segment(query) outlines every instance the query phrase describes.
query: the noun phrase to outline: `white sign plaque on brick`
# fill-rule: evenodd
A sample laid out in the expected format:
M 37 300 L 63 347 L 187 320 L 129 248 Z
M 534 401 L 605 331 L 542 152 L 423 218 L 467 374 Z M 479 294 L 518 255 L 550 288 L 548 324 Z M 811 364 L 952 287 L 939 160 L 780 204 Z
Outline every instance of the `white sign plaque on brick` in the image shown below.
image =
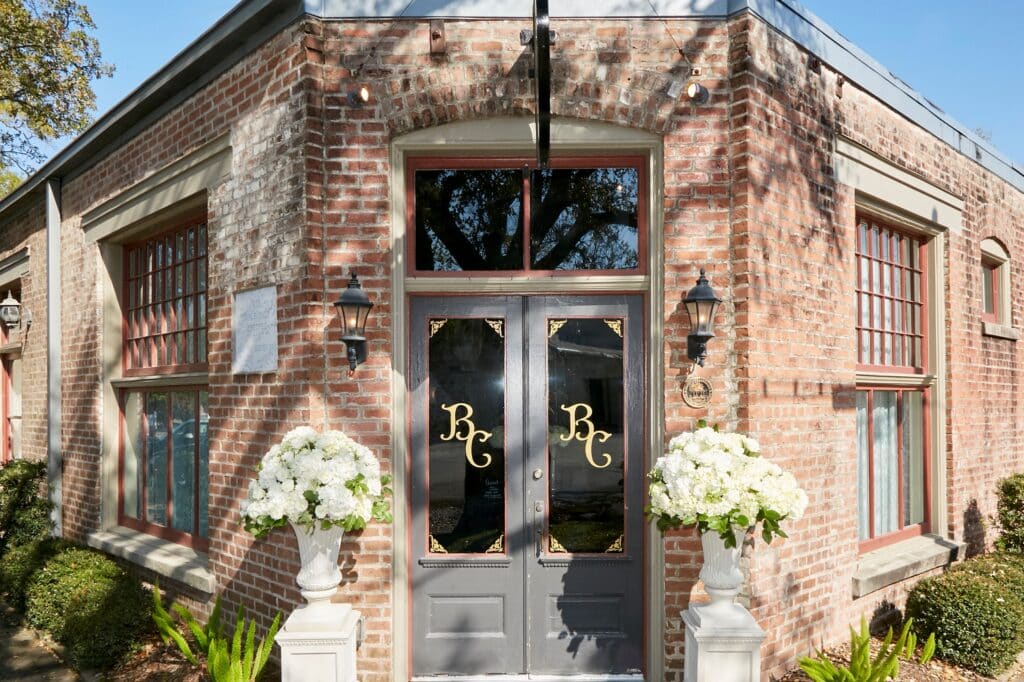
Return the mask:
M 277 318 L 277 297 L 275 285 L 243 291 L 235 292 L 234 297 L 232 324 L 232 373 L 237 374 L 271 372 L 277 371 L 278 355 Z

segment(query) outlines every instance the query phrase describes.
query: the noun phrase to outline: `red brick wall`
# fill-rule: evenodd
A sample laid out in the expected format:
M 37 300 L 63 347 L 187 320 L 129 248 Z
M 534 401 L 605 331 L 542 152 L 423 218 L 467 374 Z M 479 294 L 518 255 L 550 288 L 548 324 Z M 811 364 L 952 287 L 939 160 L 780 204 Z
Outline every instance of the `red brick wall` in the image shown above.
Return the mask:
M 965 201 L 964 230 L 947 234 L 946 283 L 947 434 L 946 442 L 931 444 L 947 465 L 949 527 L 934 530 L 980 546 L 994 537 L 981 528 L 993 511 L 996 479 L 1024 468 L 1021 430 L 1020 351 L 1017 343 L 981 334 L 980 242 L 995 236 L 1019 259 L 1024 221 L 1024 195 L 898 115 L 824 66 L 819 75 L 807 68 L 807 54 L 756 19 L 742 16 L 733 21 L 733 121 L 742 131 L 734 159 L 742 198 L 736 204 L 734 269 L 747 277 L 736 276 L 737 326 L 749 324 L 750 353 L 739 357 L 741 427 L 756 432 L 771 454 L 805 483 L 811 502 L 806 518 L 792 528 L 792 540 L 770 548 L 757 544 L 752 560 L 754 614 L 771 635 L 762 650 L 766 672 L 777 673 L 813 646 L 842 637 L 846 624 L 890 602 L 900 607 L 913 580 L 852 601 L 851 578 L 857 562 L 855 417 L 852 389 L 855 384 L 854 197 L 850 188 L 836 185 L 831 173 L 835 135 L 841 134 Z M 1020 325 L 1019 284 L 1014 283 L 1014 321 Z
M 950 531 L 962 538 L 972 499 L 982 517 L 992 513 L 995 478 L 1021 465 L 1017 344 L 980 336 L 980 240 L 997 236 L 1018 260 L 1024 212 L 1021 195 L 847 83 L 838 98 L 835 73 L 807 71 L 805 54 L 750 15 L 725 22 L 558 21 L 552 104 L 555 115 L 603 121 L 654 132 L 664 138 L 663 233 L 664 255 L 664 427 L 669 438 L 701 417 L 757 435 L 769 457 L 793 471 L 809 492 L 811 506 L 789 541 L 757 545 L 749 555 L 751 609 L 770 635 L 763 648 L 766 671 L 779 672 L 812 646 L 841 636 L 847 623 L 885 598 L 898 602 L 904 585 L 853 602 L 850 579 L 857 560 L 852 192 L 833 181 L 832 150 L 839 132 L 966 200 L 965 229 L 949 236 L 946 312 L 949 385 L 946 454 L 949 464 Z M 391 464 L 391 358 L 391 191 L 390 144 L 401 134 L 451 121 L 533 115 L 528 53 L 517 42 L 524 21 L 447 21 L 447 55 L 429 57 L 426 21 L 334 22 L 305 21 L 286 30 L 160 120 L 65 185 L 63 230 L 65 523 L 68 535 L 79 540 L 99 526 L 102 379 L 97 248 L 84 242 L 81 214 L 205 143 L 228 133 L 233 150 L 231 176 L 209 191 L 211 455 L 210 564 L 228 605 L 243 603 L 266 624 L 275 610 L 289 611 L 301 600 L 294 584 L 298 553 L 288 532 L 256 542 L 239 527 L 237 507 L 261 454 L 290 428 L 303 423 L 345 429 Z M 391 527 L 376 525 L 346 539 L 343 596 L 367 616 L 367 637 L 358 659 L 363 680 L 391 679 Z M 230 373 L 231 293 L 267 285 L 278 286 L 279 370 L 273 374 L 234 376 Z M 694 411 L 683 404 L 687 319 L 680 302 L 703 264 L 724 300 L 706 369 L 716 394 L 710 411 Z M 696 589 L 701 549 L 692 531 L 666 537 L 666 680 L 681 680 L 683 649 L 679 615 Z M 353 268 L 375 303 L 369 331 L 371 359 L 349 378 L 332 305 Z M 667 95 L 669 84 L 686 80 L 692 62 L 712 96 L 702 107 Z M 355 108 L 345 98 L 350 86 L 369 84 L 372 101 Z

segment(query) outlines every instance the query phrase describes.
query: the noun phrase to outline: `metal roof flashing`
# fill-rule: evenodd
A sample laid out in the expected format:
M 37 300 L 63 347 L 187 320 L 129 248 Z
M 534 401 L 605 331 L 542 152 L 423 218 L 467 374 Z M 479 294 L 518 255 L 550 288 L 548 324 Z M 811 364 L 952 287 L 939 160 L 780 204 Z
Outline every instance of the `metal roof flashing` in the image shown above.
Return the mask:
M 42 187 L 46 178 L 67 178 L 105 154 L 108 146 L 124 140 L 232 66 L 265 39 L 306 13 L 323 19 L 471 18 L 530 18 L 533 0 L 242 0 L 221 19 L 109 111 L 0 202 L 0 216 Z M 749 11 L 898 113 L 1023 192 L 1024 165 L 1011 161 L 985 140 L 948 115 L 795 0 L 619 0 L 603 14 L 603 18 L 723 18 Z M 594 17 L 593 0 L 560 0 L 552 18 Z

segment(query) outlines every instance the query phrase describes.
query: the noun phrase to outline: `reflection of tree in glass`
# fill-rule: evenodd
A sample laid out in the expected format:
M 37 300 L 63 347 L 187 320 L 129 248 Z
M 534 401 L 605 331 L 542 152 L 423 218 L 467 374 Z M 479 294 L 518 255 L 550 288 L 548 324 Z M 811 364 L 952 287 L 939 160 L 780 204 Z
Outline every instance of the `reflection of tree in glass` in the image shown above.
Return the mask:
M 521 208 L 522 176 L 520 171 L 512 169 L 486 170 L 422 170 L 416 172 L 416 241 L 417 269 L 430 271 L 491 270 L 522 269 L 523 230 Z
M 517 270 L 522 268 L 524 231 L 521 171 L 513 169 L 483 170 L 421 170 L 416 173 L 416 241 L 417 269 L 430 271 Z M 637 237 L 638 173 L 634 168 L 599 168 L 595 169 L 552 169 L 533 172 L 533 223 L 531 227 L 531 269 L 542 270 L 630 269 L 637 267 L 638 253 Z
M 535 182 L 539 175 L 538 189 L 533 196 L 540 196 L 540 206 L 534 209 L 535 216 L 531 229 L 531 268 L 541 270 L 629 269 L 637 267 L 637 203 L 638 185 L 637 170 L 630 168 L 601 168 L 597 169 L 550 169 L 534 174 Z

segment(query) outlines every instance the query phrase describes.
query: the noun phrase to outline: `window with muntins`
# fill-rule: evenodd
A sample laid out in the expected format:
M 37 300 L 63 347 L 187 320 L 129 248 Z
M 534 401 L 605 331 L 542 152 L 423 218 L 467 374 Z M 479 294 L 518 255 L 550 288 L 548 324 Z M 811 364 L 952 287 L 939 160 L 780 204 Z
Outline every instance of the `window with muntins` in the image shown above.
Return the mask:
M 926 364 L 927 347 L 925 343 L 926 316 L 925 275 L 925 241 L 864 217 L 858 220 L 857 258 L 858 364 L 864 368 L 881 368 L 888 370 L 923 372 Z
M 125 248 L 126 272 L 125 288 L 124 367 L 126 376 L 206 369 L 206 283 L 207 279 L 206 226 L 204 222 L 196 222 L 160 236 Z
M 202 374 L 207 368 L 206 314 L 207 294 L 207 232 L 204 220 L 193 220 L 152 238 L 126 246 L 122 299 L 125 316 L 123 322 L 123 372 L 126 377 L 150 377 L 144 388 L 123 388 L 119 393 L 121 415 L 120 491 L 119 524 L 199 549 L 207 547 L 208 524 L 207 507 L 209 471 L 208 392 Z M 194 386 L 181 375 L 197 376 Z
M 857 217 L 857 314 L 858 370 L 872 378 L 859 380 L 856 393 L 856 422 L 858 465 L 858 531 L 862 552 L 927 530 L 929 501 L 928 429 L 929 384 L 916 377 L 928 373 L 927 332 L 929 321 L 927 294 L 928 251 L 926 238 L 910 234 L 867 216 Z

